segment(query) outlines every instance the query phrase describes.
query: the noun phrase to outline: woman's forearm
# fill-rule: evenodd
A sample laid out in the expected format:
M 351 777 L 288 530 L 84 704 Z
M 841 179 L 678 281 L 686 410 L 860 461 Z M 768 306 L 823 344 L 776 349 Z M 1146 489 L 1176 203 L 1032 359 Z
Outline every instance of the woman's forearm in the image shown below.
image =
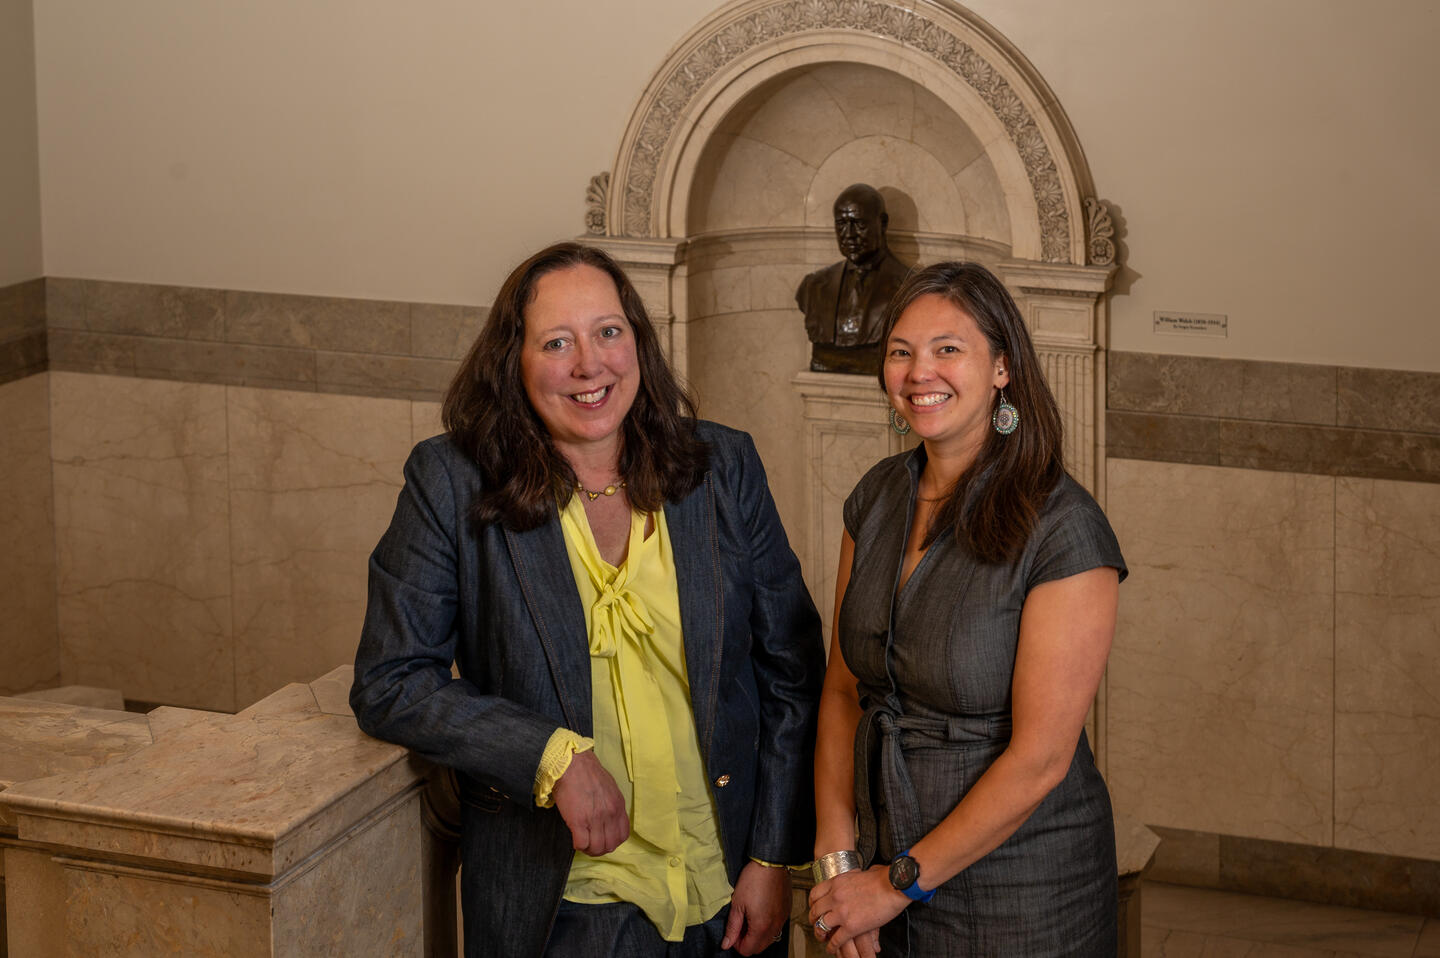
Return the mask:
M 815 783 L 817 830 L 815 852 L 817 856 L 833 851 L 855 848 L 854 757 L 854 739 L 861 713 L 857 697 L 829 687 L 828 683 L 821 696 L 815 762 Z
M 1050 759 L 1030 758 L 1007 749 L 980 777 L 958 805 L 930 832 L 912 845 L 910 853 L 920 865 L 920 886 L 928 890 L 948 880 L 1002 844 L 1029 818 L 1063 777 L 1069 764 L 1068 758 L 1058 770 Z

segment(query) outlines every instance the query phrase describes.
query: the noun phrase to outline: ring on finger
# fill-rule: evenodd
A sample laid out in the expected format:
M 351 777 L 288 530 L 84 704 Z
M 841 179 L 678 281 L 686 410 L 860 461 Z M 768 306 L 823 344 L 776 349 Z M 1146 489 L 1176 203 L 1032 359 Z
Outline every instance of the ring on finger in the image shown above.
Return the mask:
M 817 932 L 823 935 L 828 935 L 834 930 L 826 924 L 823 915 L 814 921 L 814 926 Z

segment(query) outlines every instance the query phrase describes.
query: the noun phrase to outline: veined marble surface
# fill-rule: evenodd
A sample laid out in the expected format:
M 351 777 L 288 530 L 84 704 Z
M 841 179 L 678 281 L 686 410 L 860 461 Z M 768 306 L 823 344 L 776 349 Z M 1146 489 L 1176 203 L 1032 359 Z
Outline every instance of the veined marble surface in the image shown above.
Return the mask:
M 441 913 L 426 906 L 423 864 L 434 840 L 424 825 L 418 788 L 422 772 L 404 749 L 368 738 L 357 729 L 345 700 L 353 670 L 345 665 L 309 683 L 288 685 L 236 716 L 163 707 L 146 716 L 0 697 L 0 790 L 0 824 L 11 837 L 5 855 L 11 953 L 41 956 L 77 954 L 131 955 L 180 954 L 218 958 L 374 953 L 378 943 L 386 955 L 422 955 L 427 917 Z
M 868 182 L 886 193 L 891 229 L 983 237 L 1009 243 L 1010 224 L 998 175 L 975 134 L 937 95 L 898 73 L 868 65 L 831 63 L 798 68 L 751 95 L 728 114 L 712 136 L 691 187 L 688 219 L 692 233 L 759 226 L 832 225 L 834 197 L 853 182 Z
M 51 406 L 62 671 L 66 683 L 116 686 L 136 700 L 231 710 L 234 706 L 234 650 L 231 624 L 230 507 L 226 469 L 225 387 L 52 372 Z
M 236 706 L 244 707 L 285 683 L 313 676 L 353 659 L 365 608 L 367 558 L 388 523 L 399 490 L 402 466 L 411 446 L 412 414 L 409 401 L 268 390 L 231 388 L 227 408 Z
M 1335 479 L 1324 477 L 1112 459 L 1108 463 L 1107 511 L 1131 571 L 1121 590 L 1117 633 L 1109 664 L 1107 692 L 1108 780 L 1117 800 L 1150 824 L 1321 845 L 1333 838 L 1334 602 Z
M 287 682 L 301 681 L 353 659 L 365 603 L 368 556 L 393 513 L 404 461 L 414 442 L 439 432 L 439 405 L 434 403 L 54 372 L 49 397 L 38 391 L 36 413 L 53 424 L 53 450 L 35 463 L 23 490 L 5 485 L 5 466 L 0 465 L 0 488 L 31 504 L 0 525 L 25 541 L 24 525 L 48 509 L 52 467 L 58 571 L 58 629 L 54 570 L 44 548 L 13 550 L 0 563 L 27 594 L 12 599 L 38 611 L 6 618 L 6 678 L 17 675 L 15 691 L 61 682 L 119 687 L 132 700 L 223 711 L 242 709 Z M 35 388 L 30 378 L 0 388 Z M 16 450 L 11 469 L 25 457 Z
M 1435 798 L 1440 791 L 1440 485 L 1344 478 L 1337 480 L 1336 569 L 1336 843 L 1339 847 L 1432 859 L 1440 858 L 1440 819 Z
M 382 806 L 413 788 L 418 778 L 405 750 L 361 734 L 348 710 L 335 714 L 322 709 L 321 698 L 334 710 L 339 689 L 349 685 L 349 667 L 341 667 L 318 681 L 319 693 L 309 685 L 290 685 L 239 716 L 160 709 L 163 732 L 153 734 L 148 719 L 30 702 L 3 708 L 15 700 L 0 700 L 0 719 L 7 730 L 0 759 L 18 772 L 0 800 L 18 820 L 20 838 L 112 856 L 179 863 L 219 875 L 279 876 Z
M 0 534 L 7 545 L 0 553 L 0 625 L 0 648 L 4 649 L 0 672 L 0 695 L 20 692 L 60 682 L 60 650 L 56 617 L 54 508 L 50 462 L 49 373 L 0 384 Z
M 26 698 L 0 697 L 0 789 L 7 789 L 14 784 L 57 774 L 94 768 L 152 744 L 152 733 L 146 716 L 127 712 L 42 701 Z

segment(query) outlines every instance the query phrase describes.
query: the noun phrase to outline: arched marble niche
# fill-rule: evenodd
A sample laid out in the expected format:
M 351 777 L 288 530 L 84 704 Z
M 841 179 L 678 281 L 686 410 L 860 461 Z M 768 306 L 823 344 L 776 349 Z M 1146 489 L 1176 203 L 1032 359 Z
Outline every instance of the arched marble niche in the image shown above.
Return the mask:
M 780 509 L 818 604 L 829 619 L 843 499 L 866 468 L 900 446 L 886 426 L 884 401 L 872 379 L 808 373 L 808 346 L 793 293 L 803 274 L 838 259 L 830 207 L 841 188 L 866 181 L 886 195 L 892 248 L 908 263 L 960 258 L 983 261 L 997 271 L 1020 300 L 1066 419 L 1068 461 L 1075 476 L 1101 497 L 1103 300 L 1114 266 L 1104 207 L 1094 202 L 1084 155 L 1055 97 L 1019 51 L 967 9 L 942 0 L 899 4 L 876 0 L 743 0 L 724 6 L 681 41 L 651 80 L 635 108 L 612 171 L 591 184 L 588 240 L 608 249 L 624 264 L 667 334 L 672 360 L 694 385 L 704 415 L 754 434 Z

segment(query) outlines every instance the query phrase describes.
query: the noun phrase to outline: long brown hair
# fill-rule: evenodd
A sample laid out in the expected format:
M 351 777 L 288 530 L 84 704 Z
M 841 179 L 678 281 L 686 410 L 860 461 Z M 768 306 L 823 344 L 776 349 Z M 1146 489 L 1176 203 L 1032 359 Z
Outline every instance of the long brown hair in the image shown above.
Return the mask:
M 578 480 L 569 462 L 557 451 L 546 427 L 530 405 L 521 375 L 520 358 L 525 335 L 524 311 L 533 298 L 539 278 L 551 272 L 586 264 L 601 270 L 612 279 L 635 339 L 641 386 L 621 428 L 620 471 L 633 506 L 650 512 L 691 492 L 702 480 L 708 461 L 708 447 L 695 436 L 695 403 L 671 371 L 639 294 L 615 261 L 603 250 L 568 241 L 544 248 L 519 265 L 504 281 L 484 325 L 447 390 L 442 411 L 444 428 L 479 467 L 484 486 L 471 507 L 471 517 L 478 527 L 497 522 L 521 531 L 541 526 L 574 491 Z
M 995 563 L 1015 558 L 1023 551 L 1045 501 L 1064 475 L 1061 418 L 1021 314 L 1006 288 L 986 267 L 970 262 L 943 262 L 913 271 L 889 303 L 880 341 L 883 350 L 899 317 L 918 297 L 938 294 L 971 316 L 988 342 L 992 359 L 1005 356 L 1010 374 L 1005 397 L 1019 410 L 1019 428 L 1007 437 L 990 428 L 975 461 L 961 475 L 934 515 L 923 542 L 927 548 L 946 527 L 981 561 Z M 883 363 L 878 379 L 885 390 Z

